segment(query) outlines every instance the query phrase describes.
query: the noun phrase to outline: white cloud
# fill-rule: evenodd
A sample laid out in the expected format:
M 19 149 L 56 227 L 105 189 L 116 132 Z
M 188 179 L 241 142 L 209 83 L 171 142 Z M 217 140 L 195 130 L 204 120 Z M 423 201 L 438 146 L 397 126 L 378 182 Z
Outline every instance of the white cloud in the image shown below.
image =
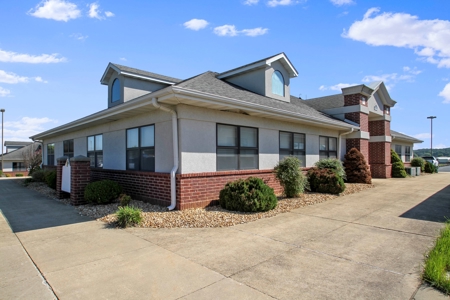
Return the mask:
M 80 33 L 75 33 L 69 36 L 77 40 L 83 41 L 89 37 L 87 35 L 85 36 Z
M 319 90 L 324 91 L 326 90 L 341 91 L 342 88 L 347 88 L 345 87 L 360 85 L 356 83 L 352 84 L 344 83 L 340 83 L 332 86 L 328 86 L 322 85 L 319 87 Z
M 440 67 L 450 68 L 450 21 L 436 19 L 434 20 L 421 20 L 416 16 L 405 13 L 395 13 L 387 12 L 379 14 L 380 8 L 371 8 L 365 14 L 362 20 L 354 22 L 347 31 L 345 29 L 342 36 L 374 46 L 390 46 L 413 49 L 415 53 L 425 61 L 436 64 Z
M 201 29 L 204 29 L 209 24 L 206 20 L 202 19 L 194 19 L 196 18 L 192 19 L 191 20 L 184 23 L 185 28 L 197 31 Z
M 252 37 L 266 34 L 268 32 L 268 28 L 267 28 L 257 27 L 259 28 L 249 29 L 245 29 L 241 31 L 244 35 L 251 36 L 253 36 Z
M 260 1 L 258 0 L 246 0 L 244 3 L 244 5 L 255 5 Z
M 11 62 L 34 63 L 58 63 L 67 61 L 67 59 L 63 57 L 59 57 L 59 54 L 56 53 L 52 54 L 43 54 L 36 56 L 35 55 L 23 54 L 9 51 L 5 51 L 0 48 L 0 62 Z
M 126 61 L 128 60 L 124 57 L 118 58 L 122 61 Z
M 236 36 L 242 34 L 244 35 L 253 37 L 263 35 L 267 33 L 269 29 L 260 27 L 255 28 L 251 29 L 244 29 L 240 31 L 236 29 L 235 25 L 222 25 L 224 26 L 219 26 L 214 28 L 214 33 L 219 36 L 231 36 L 229 37 Z
M 13 121 L 5 122 L 4 125 L 5 128 L 4 133 L 6 139 L 22 140 L 26 140 L 31 136 L 43 131 L 47 128 L 43 125 L 50 123 L 57 123 L 57 121 L 46 117 L 42 118 L 36 118 L 24 117 L 17 121 Z
M 5 89 L 1 87 L 0 88 L 0 97 L 5 97 L 9 95 L 10 94 L 10 90 Z
M 99 6 L 97 3 L 92 3 L 89 5 L 89 9 L 88 16 L 91 18 L 96 18 L 100 20 L 104 19 L 104 17 L 100 15 Z
M 444 99 L 443 103 L 450 104 L 450 83 L 447 83 L 444 88 L 438 95 L 444 98 Z
M 106 18 L 107 17 L 114 17 L 115 15 L 113 12 L 107 11 L 105 13 Z
M 333 4 L 337 6 L 347 5 L 354 4 L 354 1 L 352 0 L 330 0 L 332 4 Z
M 295 4 L 299 3 L 299 1 L 289 0 L 271 0 L 267 2 L 267 5 L 271 7 L 282 6 L 292 5 Z
M 235 26 L 233 25 L 222 25 L 224 26 L 219 26 L 214 28 L 214 33 L 219 36 L 234 36 L 238 35 L 238 31 L 237 31 Z
M 413 136 L 414 137 L 418 139 L 430 139 L 431 135 L 430 133 L 420 133 Z
M 42 77 L 38 76 L 34 78 L 36 82 L 47 83 L 49 82 L 47 81 L 42 79 Z
M 417 70 L 417 67 L 411 68 L 407 66 L 405 66 L 404 68 L 403 66 L 403 71 L 407 73 L 414 74 L 412 75 L 417 75 L 423 72 L 421 71 L 423 70 Z
M 9 73 L 2 70 L 0 70 L 0 82 L 4 83 L 13 84 L 20 83 L 24 83 L 28 82 L 29 79 L 30 78 L 17 75 L 14 73 Z
M 59 21 L 63 21 L 67 22 L 71 19 L 75 19 L 81 16 L 81 11 L 78 9 L 76 4 L 63 0 L 47 0 L 40 2 L 35 8 L 33 12 L 33 8 L 27 13 L 35 17 L 42 18 L 51 19 Z

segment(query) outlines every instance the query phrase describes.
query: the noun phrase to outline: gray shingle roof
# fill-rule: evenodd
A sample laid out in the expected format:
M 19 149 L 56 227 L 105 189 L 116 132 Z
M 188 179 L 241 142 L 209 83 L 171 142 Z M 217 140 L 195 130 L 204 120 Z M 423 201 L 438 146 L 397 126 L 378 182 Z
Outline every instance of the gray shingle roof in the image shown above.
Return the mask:
M 219 74 L 209 71 L 194 77 L 186 80 L 175 85 L 184 88 L 216 95 L 262 105 L 269 107 L 293 112 L 320 119 L 327 122 L 332 122 L 348 126 L 349 124 L 334 118 L 329 115 L 322 113 L 311 107 L 305 104 L 305 102 L 291 95 L 291 103 L 285 102 L 257 94 L 238 86 L 216 78 L 216 76 Z
M 406 140 L 416 143 L 422 143 L 423 141 L 408 135 L 392 130 L 390 130 L 391 134 L 391 136 L 399 139 Z M 395 142 L 393 141 L 392 141 L 393 143 Z
M 4 144 L 4 146 L 26 146 L 33 143 L 33 142 L 17 141 L 5 141 Z
M 123 72 L 127 72 L 130 73 L 147 77 L 149 77 L 166 81 L 177 83 L 182 81 L 183 80 L 179 79 L 159 74 L 146 71 L 129 67 L 113 63 L 110 63 L 113 65 Z
M 302 100 L 303 102 L 304 103 L 313 108 L 317 110 L 321 110 L 335 108 L 344 106 L 344 96 L 341 94 L 335 94 L 337 95 L 332 95 L 323 97 L 315 98 L 307 100 Z
M 41 145 L 39 142 L 35 142 L 33 143 L 28 143 L 28 145 L 19 149 L 12 151 L 8 153 L 4 153 L 4 157 L 3 155 L 4 160 L 8 160 L 23 161 L 24 159 L 24 154 L 32 150 L 32 151 L 36 151 Z M 0 157 L 2 156 L 0 152 Z

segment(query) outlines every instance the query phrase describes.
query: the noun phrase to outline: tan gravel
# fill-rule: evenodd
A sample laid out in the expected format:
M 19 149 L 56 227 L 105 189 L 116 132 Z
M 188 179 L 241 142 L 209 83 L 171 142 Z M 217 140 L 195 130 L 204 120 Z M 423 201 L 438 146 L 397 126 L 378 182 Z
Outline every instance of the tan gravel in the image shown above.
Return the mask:
M 226 227 L 254 221 L 259 219 L 272 217 L 278 214 L 287 212 L 291 210 L 305 206 L 312 205 L 334 199 L 341 196 L 356 193 L 369 188 L 374 188 L 374 185 L 360 184 L 352 184 L 346 183 L 346 189 L 342 194 L 338 195 L 315 193 L 306 193 L 297 198 L 280 198 L 276 208 L 268 212 L 248 213 L 229 211 L 217 206 L 193 209 L 168 211 L 165 207 L 154 205 L 133 199 L 129 205 L 142 209 L 143 213 L 143 222 L 137 227 L 156 228 L 194 228 L 217 227 Z M 83 205 L 75 207 L 81 215 L 88 216 L 101 221 L 114 225 L 117 219 L 115 213 L 119 206 L 118 202 L 105 205 Z M 68 204 L 68 199 L 57 200 L 56 196 L 56 192 L 42 183 L 30 183 L 28 187 L 53 199 L 64 202 Z

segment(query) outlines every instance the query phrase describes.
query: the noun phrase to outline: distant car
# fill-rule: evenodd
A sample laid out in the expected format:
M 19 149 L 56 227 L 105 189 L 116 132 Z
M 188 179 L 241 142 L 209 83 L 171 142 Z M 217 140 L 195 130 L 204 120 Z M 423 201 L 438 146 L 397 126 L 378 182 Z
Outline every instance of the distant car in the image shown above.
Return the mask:
M 435 166 L 437 167 L 439 164 L 438 160 L 433 156 L 423 156 L 425 157 L 421 157 L 426 161 L 427 161 L 431 163 Z

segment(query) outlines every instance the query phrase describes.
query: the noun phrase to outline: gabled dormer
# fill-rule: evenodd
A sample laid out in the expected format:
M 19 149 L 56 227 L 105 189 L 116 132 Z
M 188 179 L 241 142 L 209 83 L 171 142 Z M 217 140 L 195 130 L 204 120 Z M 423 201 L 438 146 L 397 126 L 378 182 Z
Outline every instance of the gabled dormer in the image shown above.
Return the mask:
M 298 73 L 287 57 L 284 53 L 281 53 L 231 70 L 222 73 L 217 76 L 218 79 L 221 79 L 251 91 L 258 94 L 286 102 L 290 102 L 290 79 L 298 76 Z
M 170 77 L 137 69 L 132 68 L 116 64 L 109 63 L 101 79 L 101 84 L 108 86 L 108 108 L 118 105 L 141 96 L 161 89 L 177 83 L 182 80 Z

